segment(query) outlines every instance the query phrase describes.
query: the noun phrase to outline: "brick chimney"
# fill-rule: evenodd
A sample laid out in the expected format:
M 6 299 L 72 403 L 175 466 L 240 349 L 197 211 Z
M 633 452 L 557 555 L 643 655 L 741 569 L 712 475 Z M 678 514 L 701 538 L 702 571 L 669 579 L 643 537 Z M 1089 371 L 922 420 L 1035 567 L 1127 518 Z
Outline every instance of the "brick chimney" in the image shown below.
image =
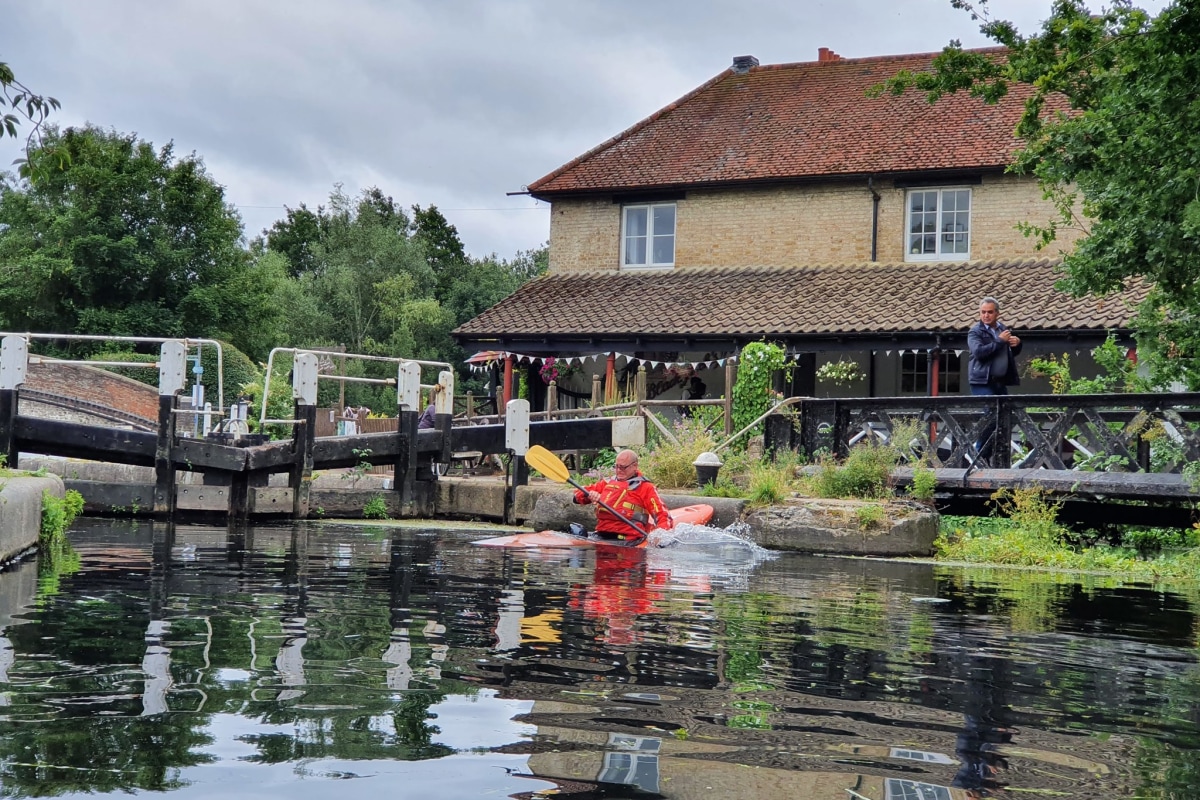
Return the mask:
M 746 74 L 751 68 L 759 66 L 759 60 L 752 55 L 744 55 L 733 57 L 732 71 L 737 74 Z
M 831 63 L 841 61 L 842 57 L 827 47 L 820 47 L 818 50 L 818 63 Z

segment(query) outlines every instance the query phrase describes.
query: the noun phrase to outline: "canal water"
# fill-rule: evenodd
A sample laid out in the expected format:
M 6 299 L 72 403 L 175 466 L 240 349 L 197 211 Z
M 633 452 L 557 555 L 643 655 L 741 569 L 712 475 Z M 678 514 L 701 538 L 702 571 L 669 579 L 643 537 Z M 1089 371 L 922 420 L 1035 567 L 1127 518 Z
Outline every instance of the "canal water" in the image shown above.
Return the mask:
M 977 797 L 1200 798 L 1200 672 L 1197 668 L 1198 598 L 1186 594 L 1029 572 L 964 571 L 931 565 L 785 555 L 763 561 L 744 547 L 674 548 L 641 553 L 517 552 L 476 547 L 463 533 L 322 524 L 228 530 L 81 519 L 70 534 L 74 550 L 51 561 L 28 561 L 0 574 L 0 781 L 4 797 L 76 797 L 156 791 L 178 798 L 693 798 L 947 800 Z

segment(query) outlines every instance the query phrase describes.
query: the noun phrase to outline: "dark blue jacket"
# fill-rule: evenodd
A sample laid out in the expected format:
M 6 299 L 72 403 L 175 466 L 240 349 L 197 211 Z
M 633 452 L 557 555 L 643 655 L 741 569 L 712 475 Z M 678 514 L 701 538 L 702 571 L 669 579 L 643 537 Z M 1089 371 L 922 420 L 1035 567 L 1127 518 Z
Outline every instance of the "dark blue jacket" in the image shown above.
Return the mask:
M 1003 385 L 1014 386 L 1020 384 L 1015 358 L 1021 351 L 1023 343 L 1011 348 L 1007 343 L 996 339 L 982 322 L 978 322 L 969 329 L 968 338 L 969 357 L 968 374 L 968 383 L 972 385 L 985 385 L 993 383 L 991 375 L 991 365 L 1000 347 L 1007 354 L 1008 364 L 1007 372 L 1003 378 Z M 999 331 L 1008 330 L 1007 326 L 998 322 L 997 327 Z

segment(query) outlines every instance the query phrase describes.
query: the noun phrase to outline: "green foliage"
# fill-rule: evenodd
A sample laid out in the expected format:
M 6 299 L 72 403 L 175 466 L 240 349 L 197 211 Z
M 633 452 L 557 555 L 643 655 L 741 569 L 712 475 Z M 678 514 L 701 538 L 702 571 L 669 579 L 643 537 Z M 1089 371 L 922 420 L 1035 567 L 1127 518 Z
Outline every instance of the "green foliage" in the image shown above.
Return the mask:
M 937 484 L 937 476 L 933 470 L 923 465 L 914 466 L 909 494 L 913 499 L 923 502 L 929 502 L 933 500 Z
M 733 426 L 735 431 L 740 431 L 771 408 L 772 397 L 772 383 L 774 374 L 785 367 L 785 354 L 783 348 L 777 345 L 764 342 L 752 342 L 743 348 L 738 358 L 737 377 L 732 393 L 733 403 Z M 763 432 L 761 423 L 747 435 L 752 436 Z
M 787 460 L 778 462 L 765 461 L 752 464 L 749 471 L 749 485 L 746 493 L 747 505 L 752 506 L 766 506 L 780 503 L 792 496 L 795 472 L 794 461 Z
M 380 495 L 374 495 L 364 506 L 362 514 L 365 519 L 385 520 L 390 519 L 385 499 Z
M 821 365 L 815 374 L 818 381 L 831 383 L 838 386 L 845 386 L 865 379 L 867 376 L 857 361 L 844 359 L 834 362 L 827 362 Z
M 64 537 L 67 529 L 84 508 L 84 497 L 76 490 L 67 490 L 63 498 L 59 498 L 44 490 L 42 497 L 42 512 L 39 541 L 44 544 L 51 544 L 56 543 Z
M 1200 193 L 1194 155 L 1200 147 L 1200 106 L 1181 97 L 1178 86 L 1193 86 L 1200 71 L 1200 18 L 1192 2 L 1173 2 L 1155 17 L 1125 1 L 1095 11 L 1079 0 L 1056 0 L 1038 35 L 1022 36 L 1010 22 L 988 19 L 985 2 L 951 1 L 983 21 L 982 32 L 1010 50 L 1002 60 L 994 53 L 967 53 L 955 41 L 934 60 L 935 71 L 925 74 L 898 73 L 885 87 L 897 94 L 914 87 L 933 99 L 962 90 L 996 103 L 1016 84 L 1033 88 L 1016 133 L 1026 141 L 1010 170 L 1036 176 L 1059 216 L 1048 224 L 1023 226 L 1042 246 L 1054 241 L 1060 228 L 1084 229 L 1086 236 L 1063 258 L 1066 275 L 1059 285 L 1074 294 L 1116 292 L 1132 279 L 1141 276 L 1153 287 L 1137 318 L 1142 357 L 1164 362 L 1150 367 L 1160 380 L 1171 373 L 1194 390 L 1200 382 L 1195 359 L 1200 353 L 1200 327 L 1195 324 L 1200 305 L 1200 263 L 1194 258 L 1200 233 Z M 1065 99 L 1073 113 L 1059 114 L 1060 97 Z
M 269 387 L 270 393 L 268 398 L 266 415 L 268 419 L 291 419 L 295 412 L 289 375 L 294 360 L 291 353 L 281 353 L 275 358 Z M 292 430 L 289 426 L 279 425 L 267 425 L 265 430 L 259 431 L 258 420 L 261 414 L 264 383 L 261 379 L 239 386 L 239 391 L 250 401 L 249 418 L 249 427 L 253 432 L 268 433 L 273 439 L 292 438 Z
M 1114 334 L 1109 333 L 1104 343 L 1092 349 L 1091 353 L 1100 371 L 1094 378 L 1074 378 L 1071 373 L 1069 354 L 1031 359 L 1030 370 L 1035 376 L 1048 377 L 1053 393 L 1062 394 L 1116 393 L 1135 391 L 1150 391 L 1151 387 L 1137 375 L 1137 364 L 1128 357 L 1128 351 L 1117 343 Z
M 221 334 L 236 318 L 266 324 L 262 297 L 248 296 L 242 280 L 248 254 L 240 246 L 241 222 L 235 210 L 225 202 L 224 189 L 207 174 L 202 161 L 194 155 L 177 159 L 170 144 L 158 149 L 134 136 L 87 127 L 46 130 L 42 149 L 65 154 L 69 162 L 32 183 L 6 180 L 0 188 L 0 320 L 7 330 L 52 330 L 69 333 L 212 337 Z M 37 150 L 29 156 L 32 163 L 42 157 Z
M 825 498 L 864 499 L 882 499 L 891 496 L 890 478 L 892 469 L 897 465 L 898 455 L 895 449 L 880 444 L 863 442 L 853 447 L 842 465 L 827 457 L 820 461 L 818 473 L 808 481 L 808 488 L 815 496 Z
M 697 476 L 694 462 L 701 453 L 715 450 L 716 444 L 712 435 L 698 419 L 684 418 L 672 426 L 672 431 L 678 441 L 678 445 L 663 437 L 659 438 L 649 452 L 639 459 L 641 469 L 646 476 L 661 489 L 672 489 L 695 488 Z
M 36 170 L 52 165 L 60 168 L 66 164 L 45 157 L 49 153 L 44 153 L 40 160 L 30 160 L 29 155 L 35 148 L 44 148 L 43 127 L 51 112 L 60 109 L 59 101 L 54 98 L 37 94 L 17 80 L 12 70 L 6 63 L 0 62 L 0 108 L 6 106 L 11 110 L 0 114 L 0 138 L 6 135 L 18 139 L 18 127 L 23 119 L 31 125 L 25 143 L 26 158 L 16 160 L 21 177 L 37 178 L 44 174 Z
M 872 503 L 862 505 L 855 509 L 855 516 L 857 523 L 862 530 L 867 530 L 879 526 L 885 521 L 887 516 L 886 509 L 883 505 Z
M 1121 544 L 1134 550 L 1143 558 L 1154 556 L 1166 550 L 1200 547 L 1200 532 L 1195 528 L 1182 529 L 1150 527 L 1125 528 L 1121 535 Z

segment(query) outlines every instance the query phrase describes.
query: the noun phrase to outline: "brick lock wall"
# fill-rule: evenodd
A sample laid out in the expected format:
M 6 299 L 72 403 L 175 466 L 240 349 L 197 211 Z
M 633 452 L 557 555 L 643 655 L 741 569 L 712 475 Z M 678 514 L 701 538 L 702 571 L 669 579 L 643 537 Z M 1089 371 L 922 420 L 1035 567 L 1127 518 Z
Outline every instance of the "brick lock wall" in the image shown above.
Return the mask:
M 157 423 L 158 415 L 158 392 L 156 388 L 98 368 L 49 362 L 29 365 L 24 388 L 75 399 L 127 412 Z
M 688 191 L 685 199 L 677 202 L 676 267 L 785 266 L 865 263 L 870 260 L 872 197 L 864 182 L 713 191 Z M 1076 232 L 1064 232 L 1052 251 L 1040 252 L 1015 227 L 1018 222 L 1046 223 L 1055 213 L 1032 178 L 1002 175 L 985 177 L 980 185 L 972 186 L 972 260 L 1027 258 L 1056 255 L 1079 238 Z M 621 207 L 605 199 L 559 200 L 553 203 L 550 245 L 550 271 L 619 270 Z M 888 181 L 877 181 L 874 189 L 881 195 L 878 224 L 877 260 L 886 263 L 903 262 L 905 253 L 905 191 Z

